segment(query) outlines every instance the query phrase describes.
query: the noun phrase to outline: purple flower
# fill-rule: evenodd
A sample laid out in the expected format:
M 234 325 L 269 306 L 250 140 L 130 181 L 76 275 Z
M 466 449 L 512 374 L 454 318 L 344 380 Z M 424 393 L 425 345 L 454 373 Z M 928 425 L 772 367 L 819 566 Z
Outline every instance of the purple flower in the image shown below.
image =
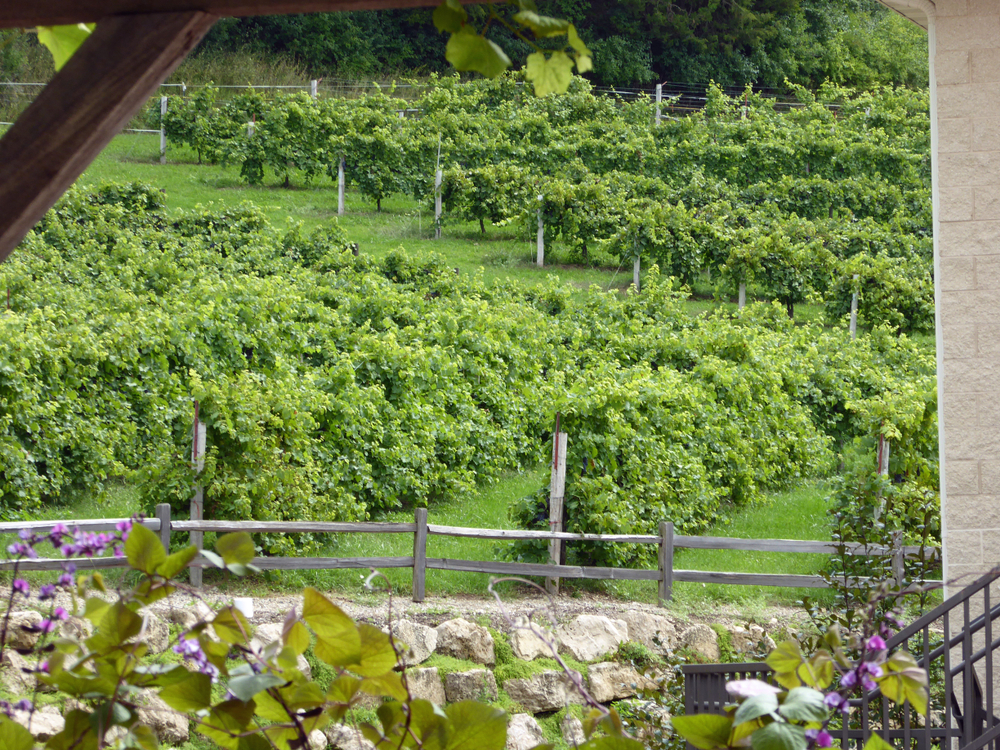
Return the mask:
M 61 543 L 63 538 L 70 535 L 68 527 L 61 523 L 56 523 L 50 531 L 48 536 L 51 544 L 58 547 Z
M 859 675 L 870 675 L 875 678 L 879 678 L 884 674 L 881 666 L 873 662 L 863 662 L 858 668 Z
M 61 606 L 56 606 L 52 614 L 53 618 L 59 621 L 66 621 L 69 616 L 68 612 Z
M 21 540 L 25 541 L 29 541 L 33 540 L 34 536 L 33 532 L 26 528 L 24 528 L 19 531 L 18 535 Z
M 27 699 L 20 699 L 13 707 L 14 709 L 24 711 L 29 711 L 33 710 L 33 705 L 31 701 Z
M 12 587 L 15 592 L 23 594 L 24 596 L 28 596 L 30 593 L 30 587 L 26 580 L 18 578 L 13 581 Z
M 840 679 L 840 686 L 843 688 L 853 688 L 857 683 L 858 674 L 854 669 L 843 674 Z
M 38 624 L 37 629 L 41 632 L 46 634 L 50 633 L 54 631 L 56 627 L 56 622 L 49 618 L 45 618 Z
M 56 584 L 45 584 L 40 587 L 38 598 L 41 600 L 47 600 L 52 598 L 55 596 L 56 588 Z
M 62 587 L 71 587 L 73 584 L 73 577 L 71 573 L 66 572 L 60 575 L 58 579 L 58 585 Z
M 190 659 L 195 665 L 201 673 L 207 674 L 211 677 L 213 682 L 217 680 L 220 674 L 218 669 L 212 664 L 208 660 L 199 642 L 196 638 L 183 638 L 171 649 L 176 653 Z
M 38 664 L 37 671 L 43 673 L 49 673 L 49 664 L 48 660 L 44 660 Z
M 116 544 L 113 549 L 113 554 L 115 558 L 124 558 L 125 554 L 122 546 Z
M 849 709 L 849 700 L 836 692 L 830 692 L 825 697 L 824 702 L 827 707 L 834 710 L 838 710 L 843 713 L 847 713 Z
M 874 652 L 886 650 L 886 641 L 879 635 L 872 635 L 866 643 L 866 650 Z
M 828 748 L 832 746 L 833 742 L 832 736 L 827 732 L 823 730 L 813 729 L 807 729 L 805 732 L 806 739 L 815 743 L 816 747 L 821 748 Z
M 11 543 L 7 548 L 8 553 L 12 556 L 19 557 L 25 557 L 33 559 L 37 558 L 37 552 L 29 545 L 23 542 Z

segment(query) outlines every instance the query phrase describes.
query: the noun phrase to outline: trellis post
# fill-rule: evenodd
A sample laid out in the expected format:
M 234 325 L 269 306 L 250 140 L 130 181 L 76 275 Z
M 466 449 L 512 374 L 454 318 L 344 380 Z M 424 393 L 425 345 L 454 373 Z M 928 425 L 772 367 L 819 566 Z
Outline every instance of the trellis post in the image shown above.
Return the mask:
M 566 464 L 567 434 L 559 430 L 560 420 L 560 415 L 556 414 L 556 429 L 553 439 L 553 455 L 550 485 L 549 512 L 549 531 L 554 532 L 563 532 L 563 516 L 566 470 Z M 564 542 L 553 538 L 549 543 L 549 555 L 550 563 L 556 565 L 562 564 Z M 551 594 L 558 594 L 560 578 L 556 577 L 547 577 L 545 583 L 546 590 Z
M 196 476 L 200 474 L 204 468 L 204 462 L 206 435 L 206 428 L 199 418 L 200 404 L 195 400 L 195 410 L 192 434 L 192 463 L 194 467 Z M 203 486 L 199 483 L 195 485 L 190 507 L 190 517 L 193 522 L 203 520 L 204 496 Z M 199 589 L 202 585 L 202 568 L 196 564 L 190 567 L 190 584 Z M 190 536 L 190 541 L 200 552 L 203 546 L 203 532 L 191 531 Z
M 168 105 L 168 97 L 162 96 L 160 100 L 160 165 L 166 165 L 166 138 L 165 121 Z

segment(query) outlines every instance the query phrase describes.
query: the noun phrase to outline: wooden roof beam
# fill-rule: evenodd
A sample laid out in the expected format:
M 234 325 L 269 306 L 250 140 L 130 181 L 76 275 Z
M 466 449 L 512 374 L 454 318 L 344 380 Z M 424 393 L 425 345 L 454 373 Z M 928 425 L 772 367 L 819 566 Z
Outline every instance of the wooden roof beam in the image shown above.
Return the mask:
M 0 27 L 27 28 L 42 25 L 74 24 L 81 22 L 96 22 L 110 15 L 170 13 L 201 11 L 222 17 L 304 13 L 334 11 L 375 10 L 398 8 L 435 6 L 441 0 L 23 0 L 0 0 Z
M 141 107 L 209 29 L 217 17 L 198 11 L 190 12 L 111 17 L 100 22 L 95 31 L 0 140 L 0 261 L 4 260 L 29 231 Z

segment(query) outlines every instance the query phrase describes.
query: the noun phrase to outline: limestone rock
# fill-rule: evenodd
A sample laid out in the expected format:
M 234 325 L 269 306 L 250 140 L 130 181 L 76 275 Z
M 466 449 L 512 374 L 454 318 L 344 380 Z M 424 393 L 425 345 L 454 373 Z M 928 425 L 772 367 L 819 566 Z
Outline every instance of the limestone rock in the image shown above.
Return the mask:
M 407 684 L 414 699 L 420 699 L 427 700 L 438 705 L 444 705 L 447 699 L 444 687 L 437 668 L 410 668 L 406 672 Z
M 37 643 L 41 635 L 38 631 L 33 632 L 24 630 L 25 626 L 30 628 L 39 626 L 43 618 L 41 614 L 32 610 L 12 612 L 9 617 L 6 647 L 23 650 L 32 649 Z
M 677 631 L 672 622 L 665 617 L 638 610 L 633 610 L 626 613 L 623 618 L 627 625 L 630 640 L 644 645 L 656 654 L 665 655 L 673 648 L 677 638 Z
M 78 640 L 83 640 L 90 637 L 93 632 L 93 627 L 89 620 L 79 617 L 71 616 L 59 625 L 59 632 L 62 637 Z
M 309 750 L 326 750 L 329 744 L 328 739 L 322 730 L 317 729 L 312 731 L 308 736 L 308 742 Z
M 176 711 L 167 704 L 152 690 L 142 690 L 138 702 L 137 716 L 140 722 L 150 727 L 161 743 L 169 746 L 174 745 L 181 745 L 189 740 L 189 721 L 187 716 Z
M 682 642 L 696 653 L 713 662 L 717 662 L 720 657 L 717 633 L 707 625 L 699 624 L 690 627 L 683 631 L 680 636 Z
M 65 719 L 60 714 L 37 711 L 33 713 L 26 711 L 15 710 L 12 717 L 15 722 L 28 729 L 35 739 L 41 741 L 46 741 L 60 732 L 65 728 Z
M 403 660 L 404 666 L 414 666 L 423 663 L 435 652 L 438 641 L 438 631 L 434 628 L 407 620 L 399 620 L 393 624 L 392 632 L 396 639 L 409 647 L 409 653 L 404 649 Z
M 593 698 L 600 703 L 606 703 L 635 695 L 637 691 L 647 689 L 655 689 L 656 685 L 653 681 L 639 674 L 634 667 L 613 662 L 592 665 L 588 669 L 589 690 Z
M 571 747 L 575 747 L 584 743 L 586 739 L 582 723 L 579 719 L 567 713 L 560 725 L 563 738 L 567 745 Z
M 474 624 L 460 618 L 456 618 L 443 623 L 437 627 L 437 652 L 460 659 L 470 660 L 485 665 L 491 665 L 495 662 L 494 643 L 492 637 L 486 628 Z
M 514 655 L 518 658 L 527 661 L 540 657 L 552 657 L 552 652 L 545 640 L 528 629 L 529 623 L 528 618 L 518 617 L 514 628 L 511 629 L 510 636 L 511 644 Z M 558 648 L 558 637 L 548 629 L 535 624 L 534 628 L 542 633 Z
M 585 662 L 591 662 L 616 651 L 620 644 L 627 641 L 629 637 L 627 624 L 622 620 L 612 620 L 604 616 L 588 615 L 580 615 L 566 625 L 560 627 L 558 633 L 561 644 L 575 659 Z
M 492 701 L 498 698 L 498 692 L 496 681 L 492 672 L 488 670 L 472 670 L 465 672 L 451 673 L 446 676 L 445 683 L 445 689 L 447 700 L 452 703 L 467 700 Z
M 32 669 L 25 658 L 11 648 L 7 648 L 4 652 L 2 664 L 0 666 L 3 683 L 9 692 L 18 699 L 28 696 L 34 689 L 35 681 L 32 675 L 24 671 Z
M 729 631 L 733 650 L 738 653 L 744 653 L 752 649 L 754 644 L 746 628 L 738 625 L 729 627 Z
M 148 609 L 141 613 L 144 618 L 143 629 L 139 637 L 143 643 L 148 644 L 150 654 L 160 654 L 167 650 L 170 643 L 170 635 L 168 623 Z
M 325 728 L 324 733 L 330 745 L 338 750 L 374 750 L 375 745 L 365 738 L 357 728 L 340 724 L 331 724 Z
M 528 678 L 509 679 L 504 684 L 504 688 L 512 700 L 524 707 L 531 714 L 560 710 L 570 701 L 567 691 L 567 681 L 561 671 L 550 670 L 541 673 L 535 674 Z
M 161 609 L 157 608 L 157 613 L 169 623 L 177 624 L 185 631 L 201 621 L 210 621 L 214 616 L 213 610 L 203 602 L 198 599 L 185 606 L 180 606 L 175 603 L 170 603 Z
M 510 718 L 508 726 L 506 750 L 530 750 L 540 744 L 544 743 L 545 739 L 539 724 L 530 714 L 516 714 Z

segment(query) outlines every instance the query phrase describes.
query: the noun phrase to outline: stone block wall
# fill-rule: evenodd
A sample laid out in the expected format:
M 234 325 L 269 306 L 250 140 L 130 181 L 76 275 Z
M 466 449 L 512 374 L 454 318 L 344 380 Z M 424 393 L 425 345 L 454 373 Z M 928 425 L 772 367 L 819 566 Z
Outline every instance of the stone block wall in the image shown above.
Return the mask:
M 966 580 L 1000 562 L 1000 0 L 935 0 L 929 31 L 932 85 L 932 140 L 934 144 L 935 212 L 935 272 L 938 309 L 938 359 L 942 471 L 942 517 L 947 580 L 967 575 Z

